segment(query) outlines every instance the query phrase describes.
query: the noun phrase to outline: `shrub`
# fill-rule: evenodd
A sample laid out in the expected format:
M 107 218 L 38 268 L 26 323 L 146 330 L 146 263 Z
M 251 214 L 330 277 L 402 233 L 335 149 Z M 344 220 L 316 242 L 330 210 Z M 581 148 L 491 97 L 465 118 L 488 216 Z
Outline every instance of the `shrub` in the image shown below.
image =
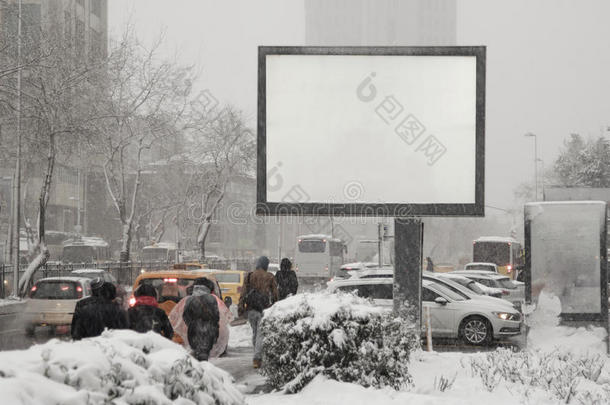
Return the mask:
M 320 374 L 339 381 L 356 383 L 366 387 L 389 387 L 400 389 L 410 386 L 412 381 L 408 368 L 410 352 L 418 345 L 418 337 L 413 328 L 413 323 L 394 316 L 386 309 L 375 306 L 372 302 L 346 293 L 330 293 L 301 294 L 282 301 L 266 311 L 260 328 L 264 337 L 263 350 L 263 374 L 267 376 L 269 384 L 275 388 L 283 388 L 288 392 L 298 392 L 316 376 Z

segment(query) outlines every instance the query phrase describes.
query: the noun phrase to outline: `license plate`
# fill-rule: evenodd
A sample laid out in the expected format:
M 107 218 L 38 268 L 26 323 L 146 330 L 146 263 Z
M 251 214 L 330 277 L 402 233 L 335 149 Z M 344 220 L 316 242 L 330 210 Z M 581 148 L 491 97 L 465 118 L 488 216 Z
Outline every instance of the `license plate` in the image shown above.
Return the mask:
M 227 288 L 226 288 L 222 288 L 221 291 L 223 292 L 227 292 L 231 290 Z

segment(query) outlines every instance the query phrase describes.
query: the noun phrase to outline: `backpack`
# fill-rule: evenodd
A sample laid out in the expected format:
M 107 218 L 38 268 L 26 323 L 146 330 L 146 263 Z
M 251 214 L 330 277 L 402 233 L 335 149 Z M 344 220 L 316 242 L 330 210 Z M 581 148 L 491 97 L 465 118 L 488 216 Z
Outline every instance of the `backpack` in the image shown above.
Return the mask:
M 270 306 L 269 296 L 260 292 L 257 289 L 250 286 L 250 275 L 253 273 L 249 273 L 247 280 L 249 290 L 245 298 L 245 303 L 248 310 L 255 310 L 261 312 Z

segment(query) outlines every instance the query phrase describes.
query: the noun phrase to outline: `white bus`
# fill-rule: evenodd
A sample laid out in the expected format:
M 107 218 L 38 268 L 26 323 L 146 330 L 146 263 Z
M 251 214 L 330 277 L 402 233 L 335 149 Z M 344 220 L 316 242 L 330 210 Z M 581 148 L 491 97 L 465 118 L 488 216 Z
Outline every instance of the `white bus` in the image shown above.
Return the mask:
M 160 242 L 158 243 L 154 243 L 151 245 L 143 247 L 141 253 L 141 260 L 144 262 L 156 262 L 177 263 L 178 261 L 176 255 L 177 249 L 176 244 L 172 243 L 164 242 Z
M 297 244 L 295 252 L 295 269 L 297 276 L 301 279 L 316 281 L 328 281 L 337 274 L 344 261 L 343 255 L 346 249 L 346 245 L 342 240 L 323 235 L 312 234 L 297 236 Z
M 60 260 L 63 264 L 78 263 L 99 263 L 109 261 L 111 260 L 111 253 L 108 243 L 98 237 L 83 237 L 85 236 L 67 240 L 63 243 L 62 254 Z

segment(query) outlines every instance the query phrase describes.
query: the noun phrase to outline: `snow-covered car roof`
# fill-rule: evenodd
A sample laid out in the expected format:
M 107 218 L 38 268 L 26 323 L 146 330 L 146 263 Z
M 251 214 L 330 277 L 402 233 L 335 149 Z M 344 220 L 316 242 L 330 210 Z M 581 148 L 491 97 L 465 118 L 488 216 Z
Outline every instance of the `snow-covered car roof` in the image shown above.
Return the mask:
M 85 277 L 76 277 L 66 276 L 64 277 L 58 276 L 56 277 L 50 277 L 44 278 L 37 280 L 37 283 L 45 281 L 61 281 L 80 282 L 89 282 L 90 279 L 89 279 Z
M 374 262 L 351 262 L 353 263 L 349 263 L 343 264 L 340 268 L 340 269 L 345 270 L 354 269 L 358 269 L 371 268 L 378 267 L 378 263 Z
M 486 262 L 470 262 L 465 265 L 466 268 L 466 266 L 475 265 L 481 265 L 492 266 L 496 267 L 498 266 L 494 263 Z
M 515 239 L 511 237 L 493 236 L 483 236 L 478 238 L 473 242 L 499 242 L 516 243 L 520 243 Z
M 71 273 L 72 274 L 93 273 L 105 273 L 106 271 L 105 269 L 93 268 L 85 268 L 81 269 L 72 270 Z
M 388 276 L 393 277 L 394 273 L 394 268 L 389 266 L 380 268 L 376 268 L 356 269 L 348 272 L 349 276 L 353 278 L 370 278 L 381 277 L 388 278 Z
M 333 238 L 329 235 L 321 234 L 308 234 L 304 235 L 301 235 L 297 237 L 298 240 L 309 239 L 325 239 L 331 241 L 343 242 L 342 241 L 342 240 L 337 238 Z
M 470 275 L 484 278 L 495 279 L 509 279 L 511 278 L 506 275 L 505 275 L 497 273 L 493 273 L 488 271 L 482 270 L 458 270 L 451 272 L 451 273 L 459 275 L 466 275 L 464 276 Z
M 81 237 L 69 239 L 63 242 L 63 246 L 88 246 L 107 247 L 109 246 L 107 242 L 101 238 L 97 237 Z

